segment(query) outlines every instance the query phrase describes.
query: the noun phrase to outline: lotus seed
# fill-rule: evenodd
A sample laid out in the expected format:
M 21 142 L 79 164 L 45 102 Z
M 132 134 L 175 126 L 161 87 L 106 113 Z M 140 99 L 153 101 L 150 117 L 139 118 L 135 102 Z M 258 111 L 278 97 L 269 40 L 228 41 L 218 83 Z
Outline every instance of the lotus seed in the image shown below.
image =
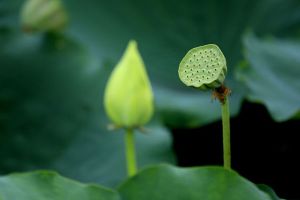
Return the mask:
M 209 87 L 214 88 L 221 84 L 225 77 L 224 73 L 226 73 L 226 61 L 222 53 L 219 48 L 215 45 L 210 44 L 205 46 L 197 47 L 189 51 L 183 59 L 180 64 L 179 76 L 184 78 L 180 79 L 189 86 L 200 87 L 205 88 Z M 202 87 L 203 81 L 205 79 L 205 86 Z M 217 81 L 217 84 L 212 82 Z

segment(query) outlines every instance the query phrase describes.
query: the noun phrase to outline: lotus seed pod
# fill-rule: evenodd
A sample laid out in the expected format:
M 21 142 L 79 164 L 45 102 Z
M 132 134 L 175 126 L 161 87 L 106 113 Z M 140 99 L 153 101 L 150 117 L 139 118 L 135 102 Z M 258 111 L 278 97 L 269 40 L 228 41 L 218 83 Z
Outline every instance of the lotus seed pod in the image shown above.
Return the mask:
M 106 86 L 104 97 L 104 103 L 105 109 L 107 114 L 111 120 L 117 127 L 132 128 L 141 126 L 145 124 L 149 121 L 152 116 L 153 112 L 153 95 L 151 87 L 145 68 L 143 61 L 138 51 L 136 41 L 130 41 L 128 45 L 126 50 L 121 59 L 113 71 L 110 77 Z
M 58 32 L 62 30 L 66 26 L 68 19 L 66 12 L 62 4 L 61 0 L 27 0 L 24 4 L 21 13 L 21 21 L 22 27 L 24 31 L 33 32 Z
M 225 77 L 227 71 L 226 60 L 222 52 L 217 45 L 211 44 L 201 46 L 191 49 L 184 57 L 180 63 L 178 73 L 180 79 L 185 85 L 195 87 L 201 89 L 214 89 L 219 87 L 223 84 Z

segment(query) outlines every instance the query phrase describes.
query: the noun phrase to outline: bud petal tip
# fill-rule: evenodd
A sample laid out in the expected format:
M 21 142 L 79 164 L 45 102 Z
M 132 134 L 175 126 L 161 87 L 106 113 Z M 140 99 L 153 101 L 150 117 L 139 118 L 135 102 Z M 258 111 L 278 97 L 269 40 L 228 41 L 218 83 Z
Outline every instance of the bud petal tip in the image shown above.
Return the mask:
M 128 44 L 128 45 L 121 59 L 117 65 L 114 69 L 110 76 L 105 89 L 104 100 L 104 106 L 107 114 L 110 119 L 118 126 L 129 128 L 142 126 L 149 121 L 153 113 L 153 95 L 151 87 L 143 61 L 140 55 L 137 47 L 137 43 L 132 39 Z
M 28 32 L 58 32 L 62 30 L 66 26 L 68 19 L 67 13 L 66 12 L 61 1 L 62 0 L 26 0 L 23 5 L 21 12 L 21 20 L 22 30 Z

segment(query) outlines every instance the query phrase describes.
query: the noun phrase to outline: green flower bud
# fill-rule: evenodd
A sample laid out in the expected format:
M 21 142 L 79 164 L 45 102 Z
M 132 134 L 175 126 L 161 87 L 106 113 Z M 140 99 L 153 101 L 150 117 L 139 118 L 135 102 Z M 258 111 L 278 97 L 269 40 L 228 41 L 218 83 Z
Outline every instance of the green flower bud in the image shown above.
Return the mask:
M 138 127 L 143 125 L 149 121 L 153 113 L 153 95 L 151 87 L 145 68 L 143 61 L 138 51 L 136 41 L 130 41 L 128 45 L 126 50 L 121 59 L 113 71 L 110 77 L 106 86 L 104 97 L 104 104 L 106 112 L 109 117 L 117 127 L 121 127 L 130 128 Z
M 27 0 L 24 4 L 21 13 L 21 24 L 24 31 L 33 32 L 58 32 L 62 30 L 66 26 L 68 19 L 66 12 L 62 4 L 61 0 Z
M 180 63 L 178 72 L 180 80 L 186 85 L 195 87 L 201 89 L 214 89 L 219 87 L 223 84 L 225 77 L 227 71 L 226 60 L 222 52 L 217 45 L 212 44 L 208 44 L 203 46 L 197 47 L 190 50 L 184 57 Z

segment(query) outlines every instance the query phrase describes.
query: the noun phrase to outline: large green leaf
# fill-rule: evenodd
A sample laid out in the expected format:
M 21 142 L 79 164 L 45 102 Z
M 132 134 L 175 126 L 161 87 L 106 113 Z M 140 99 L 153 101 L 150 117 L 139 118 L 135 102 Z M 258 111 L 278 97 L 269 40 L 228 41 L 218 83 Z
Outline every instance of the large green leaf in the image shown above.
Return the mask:
M 238 78 L 247 86 L 248 90 L 246 97 L 253 101 L 262 103 L 266 105 L 274 119 L 278 121 L 286 120 L 296 115 L 300 110 L 300 83 L 299 79 L 300 71 L 300 41 L 271 39 L 265 40 L 261 40 L 250 34 L 245 37 L 244 44 L 245 42 L 245 52 L 249 65 L 242 65 L 237 74 Z
M 120 200 L 119 196 L 117 192 L 112 190 L 95 185 L 90 185 L 84 184 L 62 177 L 55 172 L 43 171 L 36 171 L 38 172 L 24 173 L 17 173 L 2 177 L 0 177 L 0 199 L 3 200 Z
M 261 190 L 268 194 L 271 198 L 273 200 L 280 200 L 280 199 L 274 191 L 273 189 L 266 185 L 262 184 L 258 184 L 257 187 Z
M 249 28 L 260 34 L 274 34 L 280 36 L 290 36 L 297 33 L 300 16 L 298 11 L 300 7 L 300 2 L 296 0 L 230 0 L 226 1 L 220 0 L 201 1 L 197 0 L 177 1 L 160 0 L 152 1 L 119 0 L 105 1 L 92 0 L 88 3 L 84 1 L 65 0 L 66 6 L 70 13 L 72 22 L 68 32 L 87 46 L 100 64 L 109 61 L 115 63 L 121 54 L 128 40 L 133 38 L 137 40 L 142 54 L 148 67 L 150 78 L 153 82 L 157 105 L 162 119 L 170 126 L 194 126 L 208 123 L 220 117 L 219 107 L 210 101 L 210 94 L 187 88 L 179 81 L 177 71 L 180 60 L 190 48 L 208 43 L 215 43 L 219 45 L 227 58 L 229 74 L 227 78 L 227 85 L 232 88 L 231 107 L 232 114 L 236 114 L 239 109 L 241 99 L 244 94 L 242 87 L 235 80 L 233 74 L 236 65 L 242 59 L 242 36 L 245 30 Z
M 25 173 L 16 173 L 0 177 L 0 200 L 7 200 L 15 199 L 22 200 L 58 200 L 62 199 L 83 200 L 115 200 L 119 199 L 128 200 L 180 200 L 184 199 L 195 200 L 201 199 L 212 200 L 241 200 L 265 200 L 278 199 L 274 192 L 269 187 L 261 185 L 262 191 L 257 188 L 254 184 L 241 177 L 235 172 L 219 167 L 179 168 L 167 165 L 159 165 L 144 169 L 134 177 L 128 179 L 119 187 L 118 192 L 93 184 L 83 184 L 63 177 L 54 172 L 48 171 L 40 171 Z M 271 195 L 270 197 L 263 192 L 264 191 Z
M 166 165 L 162 165 L 145 169 L 136 176 L 128 180 L 120 186 L 119 191 L 124 200 L 181 200 L 183 199 L 196 200 L 202 199 L 209 200 L 270 200 L 269 196 L 262 192 L 253 184 L 232 171 L 228 171 L 220 167 L 213 167 L 183 168 L 179 168 Z
M 102 97 L 104 87 L 108 74 L 105 66 L 101 68 L 95 65 L 93 60 L 82 47 L 72 40 L 63 36 L 45 35 L 27 35 L 21 34 L 17 31 L 11 31 L 0 51 L 1 66 L 0 81 L 0 173 L 7 173 L 12 171 L 27 170 L 42 168 L 52 168 L 67 176 L 84 181 L 95 181 L 108 185 L 114 185 L 126 177 L 126 172 L 123 147 L 123 135 L 119 131 L 111 132 L 106 129 L 107 123 L 103 109 Z M 140 166 L 161 162 L 174 162 L 173 154 L 171 150 L 171 139 L 168 131 L 157 124 L 152 123 L 149 127 L 149 134 L 138 134 L 137 139 L 138 161 Z

